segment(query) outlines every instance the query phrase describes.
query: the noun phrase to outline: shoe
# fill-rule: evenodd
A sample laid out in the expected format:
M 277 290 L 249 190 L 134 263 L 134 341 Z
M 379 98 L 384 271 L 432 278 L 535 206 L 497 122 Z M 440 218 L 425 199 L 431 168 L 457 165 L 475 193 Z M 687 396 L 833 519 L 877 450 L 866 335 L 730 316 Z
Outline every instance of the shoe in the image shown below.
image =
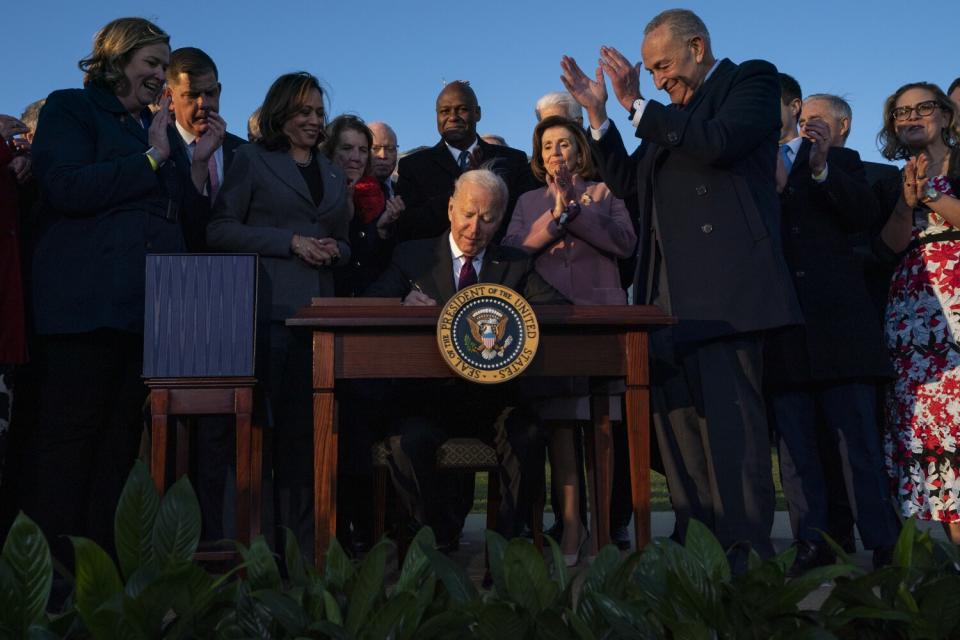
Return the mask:
M 872 555 L 872 563 L 874 570 L 877 570 L 890 565 L 893 563 L 893 546 L 882 546 L 874 549 Z
M 797 555 L 793 564 L 787 572 L 787 578 L 793 578 L 798 577 L 815 568 L 829 565 L 835 563 L 835 556 L 829 547 L 825 542 L 815 541 L 804 541 L 802 540 L 795 543 L 797 550 Z
M 632 546 L 632 541 L 630 535 L 628 526 L 620 526 L 612 528 L 610 535 L 611 543 L 615 544 L 620 551 L 629 551 Z
M 590 536 L 589 532 L 581 525 L 580 530 L 580 541 L 576 553 L 569 554 L 565 553 L 564 556 L 564 561 L 567 568 L 571 568 L 577 566 L 582 556 L 585 544 L 589 540 Z

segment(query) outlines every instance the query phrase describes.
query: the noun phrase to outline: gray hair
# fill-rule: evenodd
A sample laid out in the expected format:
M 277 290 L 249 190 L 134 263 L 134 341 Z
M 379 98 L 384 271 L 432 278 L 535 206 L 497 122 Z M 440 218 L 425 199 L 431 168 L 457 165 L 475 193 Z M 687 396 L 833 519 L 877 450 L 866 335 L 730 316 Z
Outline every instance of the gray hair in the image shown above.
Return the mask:
M 645 36 L 654 30 L 664 25 L 668 27 L 673 37 L 684 41 L 699 35 L 704 41 L 706 52 L 711 52 L 710 34 L 705 24 L 694 12 L 687 9 L 670 9 L 662 12 L 653 18 L 646 26 L 644 30 Z
M 495 208 L 501 215 L 505 212 L 508 201 L 508 190 L 506 185 L 502 178 L 493 171 L 486 168 L 481 168 L 464 172 L 458 179 L 455 184 L 453 198 L 457 198 L 462 185 L 469 184 L 485 189 L 493 195 L 495 199 Z
M 804 100 L 804 104 L 813 100 L 821 100 L 827 102 L 835 118 L 840 119 L 846 118 L 849 122 L 846 139 L 852 127 L 852 121 L 853 117 L 852 110 L 848 102 L 843 98 L 837 95 L 822 93 L 808 95 Z
M 556 106 L 562 106 L 565 110 L 567 118 L 571 120 L 582 120 L 582 106 L 566 91 L 548 93 L 542 96 L 537 102 L 535 108 L 535 113 L 538 121 L 542 119 L 541 113 L 546 108 Z
M 40 111 L 47 99 L 41 99 L 29 104 L 24 110 L 20 118 L 21 121 L 29 128 L 30 132 L 35 134 Z

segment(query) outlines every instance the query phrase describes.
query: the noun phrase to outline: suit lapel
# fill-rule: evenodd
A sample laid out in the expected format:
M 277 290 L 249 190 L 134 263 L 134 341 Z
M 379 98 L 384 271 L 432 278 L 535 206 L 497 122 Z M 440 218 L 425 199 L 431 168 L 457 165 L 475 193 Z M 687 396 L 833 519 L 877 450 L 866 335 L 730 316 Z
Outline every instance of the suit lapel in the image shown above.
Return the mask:
M 791 166 L 790 177 L 794 176 L 794 174 L 800 175 L 800 167 L 807 167 L 809 160 L 809 155 L 811 143 L 805 138 L 801 143 L 793 162 Z
M 239 146 L 246 143 L 243 140 L 230 135 L 227 135 L 223 145 L 224 176 L 225 176 L 232 163 L 236 151 Z
M 345 188 L 345 179 L 338 179 L 338 171 L 330 161 L 322 155 L 318 155 L 317 158 L 318 165 L 323 183 L 323 197 L 318 207 L 322 214 L 331 208 L 339 202 L 343 195 L 342 193 Z
M 442 139 L 438 144 L 433 147 L 432 152 L 433 159 L 435 163 L 456 180 L 461 174 L 459 167 L 453 158 L 445 142 Z
M 504 283 L 507 269 L 507 262 L 501 259 L 501 257 L 498 245 L 491 244 L 487 246 L 484 256 L 480 273 L 478 278 L 478 282 L 493 283 Z
M 297 169 L 294 161 L 286 152 L 280 151 L 269 151 L 262 154 L 264 162 L 270 171 L 313 206 L 313 200 L 309 192 L 309 188 Z
M 431 271 L 430 276 L 433 281 L 433 288 L 439 295 L 437 302 L 442 305 L 456 293 L 456 284 L 453 279 L 453 265 L 448 233 L 444 233 L 439 237 L 435 247 L 434 266 Z
M 735 65 L 729 59 L 725 58 L 718 63 L 715 70 L 694 95 L 689 103 L 682 108 L 683 110 L 691 113 L 696 110 L 707 94 L 711 91 L 713 86 L 724 76 L 734 69 Z

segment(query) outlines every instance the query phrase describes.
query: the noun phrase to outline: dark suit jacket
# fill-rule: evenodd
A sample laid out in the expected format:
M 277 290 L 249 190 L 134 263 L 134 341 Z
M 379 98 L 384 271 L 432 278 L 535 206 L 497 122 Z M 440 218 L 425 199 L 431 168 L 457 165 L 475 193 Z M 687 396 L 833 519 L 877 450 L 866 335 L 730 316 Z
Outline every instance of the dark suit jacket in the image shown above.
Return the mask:
M 443 233 L 440 237 L 406 242 L 400 244 L 395 248 L 390 266 L 363 294 L 368 297 L 404 297 L 412 290 L 415 283 L 421 291 L 443 305 L 457 292 L 453 274 L 453 263 L 449 241 L 449 234 Z M 569 302 L 535 272 L 531 256 L 519 249 L 491 244 L 486 249 L 477 281 L 504 285 L 520 293 L 531 303 L 550 304 L 561 304 Z
M 461 173 L 446 144 L 441 140 L 438 144 L 401 159 L 398 166 L 399 176 L 395 191 L 403 198 L 406 209 L 397 223 L 400 241 L 436 237 L 449 228 L 448 211 L 448 201 L 453 192 L 454 184 Z M 537 187 L 530 170 L 526 155 L 521 151 L 508 147 L 489 144 L 478 138 L 481 164 L 491 163 L 490 168 L 503 178 L 508 187 L 509 199 L 503 221 L 493 242 L 499 242 L 505 232 L 517 198 L 521 194 Z
M 89 84 L 83 89 L 71 89 L 52 92 L 40 114 L 37 133 L 32 146 L 33 170 L 42 192 L 41 217 L 33 259 L 33 304 L 35 327 L 40 334 L 79 333 L 104 328 L 143 332 L 146 254 L 184 251 L 183 235 L 176 216 L 183 196 L 172 163 L 167 162 L 155 172 L 144 154 L 149 147 L 147 130 L 130 115 L 111 91 Z M 150 119 L 146 109 L 142 117 Z
M 785 328 L 774 332 L 766 340 L 765 382 L 770 385 L 816 381 L 836 381 L 888 376 L 892 373 L 885 350 L 881 326 L 869 296 L 861 262 L 848 242 L 850 232 L 872 229 L 881 216 L 878 204 L 864 178 L 864 170 L 857 151 L 841 148 L 829 149 L 827 179 L 821 184 L 812 180 L 809 162 L 810 142 L 803 140 L 781 196 L 782 214 L 782 238 L 785 257 L 791 272 L 805 320 L 805 326 Z
M 649 99 L 636 133 L 643 143 L 630 158 L 613 123 L 600 141 L 590 141 L 604 181 L 622 199 L 637 197 L 641 214 L 638 263 L 634 299 L 641 303 L 649 300 L 646 282 L 654 261 L 650 242 L 656 209 L 660 249 L 664 257 L 672 312 L 680 321 L 673 331 L 676 341 L 693 341 L 799 323 L 802 318 L 781 251 L 779 239 L 779 204 L 774 181 L 780 120 L 779 101 L 780 91 L 775 66 L 760 60 L 737 65 L 724 58 L 686 107 L 667 106 Z
M 184 198 L 180 214 L 187 251 L 201 253 L 211 251 L 206 242 L 206 228 L 210 220 L 212 206 L 209 193 L 205 195 L 196 189 L 190 176 L 191 168 L 190 158 L 184 141 L 176 127 L 172 125 L 167 128 L 171 147 L 171 158 L 184 185 Z M 232 164 L 234 155 L 238 147 L 248 142 L 243 139 L 228 132 L 223 143 L 223 159 L 224 179 Z
M 349 260 L 350 252 L 347 237 L 350 212 L 347 201 L 346 181 L 343 172 L 320 154 L 316 156 L 323 180 L 324 194 L 319 206 L 314 205 L 308 186 L 290 156 L 285 151 L 267 151 L 261 144 L 248 144 L 239 148 L 214 204 L 212 219 L 207 229 L 207 243 L 216 250 L 259 254 L 265 275 L 260 284 L 260 295 L 265 297 L 270 309 L 270 319 L 275 321 L 288 319 L 300 308 L 309 304 L 312 297 L 334 296 L 332 267 L 313 267 L 291 253 L 291 242 L 294 235 L 336 238 L 340 244 L 341 260 Z

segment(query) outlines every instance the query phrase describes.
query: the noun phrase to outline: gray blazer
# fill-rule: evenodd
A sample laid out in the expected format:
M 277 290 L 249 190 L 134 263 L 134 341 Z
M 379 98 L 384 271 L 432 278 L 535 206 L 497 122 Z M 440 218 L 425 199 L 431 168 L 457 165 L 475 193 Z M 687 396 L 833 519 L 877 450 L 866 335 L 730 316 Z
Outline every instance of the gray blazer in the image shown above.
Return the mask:
M 247 144 L 238 149 L 214 205 L 207 231 L 207 243 L 216 250 L 259 254 L 265 277 L 260 284 L 260 294 L 270 308 L 270 320 L 283 320 L 290 317 L 301 307 L 310 304 L 311 297 L 334 296 L 333 272 L 330 267 L 312 267 L 290 251 L 293 235 L 336 239 L 340 245 L 341 263 L 349 261 L 348 228 L 351 212 L 348 207 L 345 175 L 318 152 L 317 159 L 323 180 L 324 193 L 320 206 L 315 206 L 307 185 L 289 154 L 283 151 L 268 151 L 258 144 Z

